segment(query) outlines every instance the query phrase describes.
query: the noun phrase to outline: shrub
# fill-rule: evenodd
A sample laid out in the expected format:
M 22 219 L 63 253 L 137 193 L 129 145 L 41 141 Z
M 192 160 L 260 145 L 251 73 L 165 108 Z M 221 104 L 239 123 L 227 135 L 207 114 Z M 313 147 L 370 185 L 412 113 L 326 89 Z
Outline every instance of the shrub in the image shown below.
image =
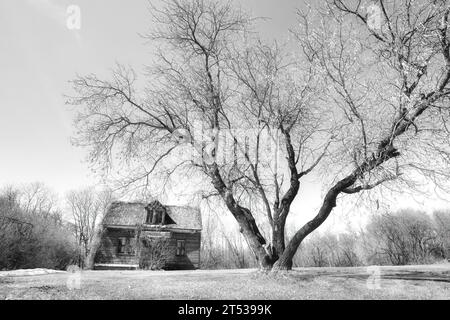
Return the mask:
M 387 213 L 380 216 L 374 216 L 366 227 L 370 245 L 368 251 L 369 254 L 368 263 L 403 265 L 414 263 L 430 263 L 436 260 L 436 250 L 438 235 L 434 221 L 425 212 L 410 210 L 402 210 L 395 213 Z
M 173 248 L 170 245 L 170 239 L 164 238 L 143 238 L 142 241 L 142 245 L 140 253 L 139 263 L 139 267 L 142 269 L 159 270 L 165 268 L 170 259 L 174 254 Z
M 26 210 L 27 206 L 23 205 L 20 201 L 19 196 L 19 191 L 10 188 L 3 191 L 0 195 L 0 271 L 5 269 L 36 268 L 63 269 L 73 262 L 76 256 L 76 250 L 74 241 L 68 228 L 62 221 L 61 216 L 58 212 L 41 209 Z

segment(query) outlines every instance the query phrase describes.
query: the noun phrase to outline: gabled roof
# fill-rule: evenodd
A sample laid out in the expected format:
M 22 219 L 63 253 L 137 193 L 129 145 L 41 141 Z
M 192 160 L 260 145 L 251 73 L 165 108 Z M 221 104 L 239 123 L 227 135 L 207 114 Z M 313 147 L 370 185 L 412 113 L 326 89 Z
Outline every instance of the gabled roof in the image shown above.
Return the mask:
M 138 202 L 123 202 L 120 201 L 111 203 L 102 223 L 107 226 L 134 226 L 145 223 L 147 216 L 147 208 L 149 204 Z M 166 209 L 166 213 L 176 224 L 165 224 L 166 228 L 200 230 L 202 229 L 201 214 L 200 209 L 186 206 L 162 206 Z

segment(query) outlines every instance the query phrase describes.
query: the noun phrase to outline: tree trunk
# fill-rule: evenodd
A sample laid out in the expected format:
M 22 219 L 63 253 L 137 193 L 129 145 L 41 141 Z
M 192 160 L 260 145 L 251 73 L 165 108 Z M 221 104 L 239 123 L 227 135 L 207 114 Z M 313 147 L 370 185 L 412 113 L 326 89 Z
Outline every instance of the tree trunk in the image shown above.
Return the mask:
M 253 252 L 259 264 L 261 269 L 269 270 L 272 268 L 274 261 L 273 257 L 270 253 L 266 248 L 266 241 L 260 232 L 255 220 L 249 209 L 242 207 L 235 202 L 231 195 L 225 198 L 225 202 L 228 208 L 238 223 L 240 228 L 240 232 L 244 235 L 250 248 Z
M 224 182 L 221 176 L 218 168 L 216 164 L 213 164 L 210 168 L 209 174 L 212 179 L 212 183 L 223 199 L 227 207 L 238 223 L 241 232 L 247 240 L 249 247 L 253 252 L 259 264 L 261 269 L 269 270 L 272 268 L 274 261 L 271 254 L 265 249 L 266 241 L 260 232 L 255 220 L 249 209 L 241 206 L 236 202 L 233 196 L 232 190 L 229 189 Z
M 255 220 L 251 214 L 248 209 L 237 206 L 238 207 L 233 208 L 232 212 L 239 224 L 241 231 L 247 240 L 249 246 L 254 253 L 259 264 L 261 269 L 268 270 L 272 268 L 274 262 L 273 258 L 270 254 L 265 248 L 266 242 L 264 238 L 259 231 Z
M 280 256 L 285 250 L 285 224 L 278 220 L 279 221 L 274 221 L 273 225 L 272 234 L 272 258 L 274 261 L 278 260 Z
M 284 270 L 291 270 L 293 263 L 292 261 L 294 256 L 297 251 L 299 246 L 304 239 L 308 235 L 315 230 L 326 220 L 333 209 L 336 205 L 336 199 L 341 189 L 336 188 L 332 188 L 327 194 L 321 207 L 316 217 L 307 223 L 296 233 L 287 246 L 283 253 L 273 266 L 273 271 Z
M 101 240 L 105 229 L 101 226 L 99 226 L 99 229 L 95 232 L 94 237 L 90 245 L 89 251 L 86 257 L 85 264 L 84 268 L 87 270 L 91 270 L 94 268 L 95 258 L 97 251 L 101 244 Z

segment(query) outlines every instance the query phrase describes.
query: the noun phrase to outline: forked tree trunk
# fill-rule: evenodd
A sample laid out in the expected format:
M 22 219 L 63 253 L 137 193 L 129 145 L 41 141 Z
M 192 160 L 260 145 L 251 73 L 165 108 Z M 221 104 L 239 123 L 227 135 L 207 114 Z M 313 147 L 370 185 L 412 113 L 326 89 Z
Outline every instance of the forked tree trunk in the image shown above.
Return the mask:
M 291 188 L 291 195 L 289 201 L 282 204 L 278 211 L 274 211 L 274 216 L 272 232 L 272 240 L 273 262 L 278 261 L 285 251 L 286 250 L 285 235 L 285 231 L 286 219 L 290 210 L 290 204 L 293 199 L 293 195 L 297 193 L 299 185 L 298 184 Z M 293 264 L 288 262 L 287 264 L 290 269 Z
M 285 249 L 284 247 L 284 232 L 285 220 L 287 215 L 283 214 L 274 219 L 274 226 L 277 225 L 274 240 L 275 240 L 273 249 L 277 252 L 275 256 L 267 250 L 266 241 L 260 232 L 253 216 L 248 209 L 239 205 L 235 200 L 231 190 L 227 189 L 220 175 L 217 166 L 210 172 L 213 179 L 213 184 L 224 200 L 228 208 L 238 223 L 243 234 L 246 238 L 250 247 L 259 263 L 261 269 L 268 270 L 292 270 L 293 258 L 299 246 L 306 236 L 315 230 L 326 220 L 333 209 L 336 205 L 337 196 L 345 189 L 352 185 L 356 181 L 357 175 L 353 174 L 341 180 L 337 183 L 327 192 L 322 205 L 316 217 L 303 226 L 294 236 Z M 283 209 L 289 210 L 289 205 Z M 277 254 L 280 254 L 277 260 Z
M 336 205 L 336 199 L 340 189 L 336 188 L 332 188 L 327 194 L 321 207 L 316 217 L 307 223 L 296 233 L 287 246 L 283 253 L 276 262 L 273 267 L 273 271 L 284 270 L 291 270 L 293 263 L 293 258 L 299 246 L 306 236 L 307 236 L 315 230 L 326 220 L 333 209 Z

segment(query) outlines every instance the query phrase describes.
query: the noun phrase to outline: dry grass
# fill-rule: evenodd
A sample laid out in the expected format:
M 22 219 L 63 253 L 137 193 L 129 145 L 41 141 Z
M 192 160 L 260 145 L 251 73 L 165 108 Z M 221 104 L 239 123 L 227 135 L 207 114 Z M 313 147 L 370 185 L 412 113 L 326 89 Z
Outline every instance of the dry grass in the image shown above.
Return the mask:
M 300 269 L 287 273 L 267 274 L 252 270 L 180 271 L 89 271 L 78 274 L 63 273 L 29 276 L 9 277 L 0 275 L 0 299 L 450 299 L 450 263 L 441 265 L 393 267 L 381 267 L 381 277 L 379 281 L 379 288 L 370 288 L 367 284 L 370 274 L 366 268 L 314 268 Z M 79 279 L 79 289 L 77 284 Z

